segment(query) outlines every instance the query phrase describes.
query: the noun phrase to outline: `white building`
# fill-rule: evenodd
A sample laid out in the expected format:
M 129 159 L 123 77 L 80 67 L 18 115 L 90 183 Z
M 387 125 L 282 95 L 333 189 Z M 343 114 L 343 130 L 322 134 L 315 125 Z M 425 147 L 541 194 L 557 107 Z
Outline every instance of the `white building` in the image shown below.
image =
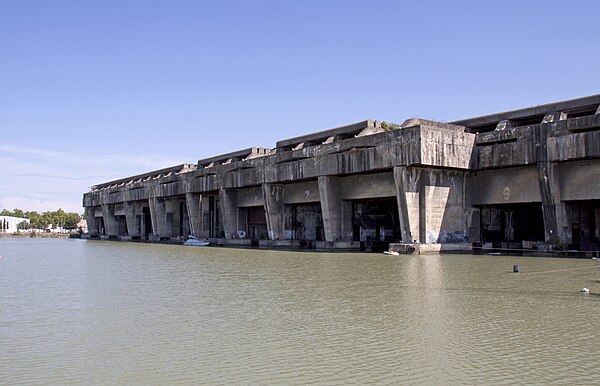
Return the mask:
M 17 225 L 24 221 L 30 224 L 30 220 L 25 218 L 21 218 L 9 216 L 0 216 L 0 233 L 12 233 L 17 232 Z

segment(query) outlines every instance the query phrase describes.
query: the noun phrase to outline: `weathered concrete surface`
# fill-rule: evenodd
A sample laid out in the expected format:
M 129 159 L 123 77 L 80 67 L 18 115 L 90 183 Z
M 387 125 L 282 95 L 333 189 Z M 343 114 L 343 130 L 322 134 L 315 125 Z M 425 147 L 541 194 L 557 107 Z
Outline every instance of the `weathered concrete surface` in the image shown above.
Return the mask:
M 448 245 L 482 241 L 517 242 L 526 238 L 540 238 L 547 242 L 585 244 L 593 245 L 600 234 L 600 185 L 594 182 L 600 178 L 600 95 L 458 121 L 449 124 L 413 118 L 397 125 L 371 120 L 277 142 L 275 149 L 251 148 L 203 159 L 194 164 L 184 164 L 97 185 L 83 196 L 91 237 L 179 239 L 191 234 L 225 244 L 271 247 L 354 248 L 398 241 Z M 542 220 L 528 221 L 537 212 Z M 483 210 L 486 214 L 485 224 L 480 216 Z

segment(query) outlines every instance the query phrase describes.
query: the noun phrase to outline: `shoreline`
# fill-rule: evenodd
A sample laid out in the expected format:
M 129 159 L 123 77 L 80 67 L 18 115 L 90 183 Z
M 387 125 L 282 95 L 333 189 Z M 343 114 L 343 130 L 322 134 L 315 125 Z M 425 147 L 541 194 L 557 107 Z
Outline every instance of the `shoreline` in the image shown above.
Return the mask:
M 0 233 L 0 238 L 16 238 L 20 239 L 25 238 L 53 238 L 58 239 L 75 237 L 78 238 L 81 236 L 79 234 L 61 233 L 54 233 L 32 232 L 20 232 L 18 233 Z

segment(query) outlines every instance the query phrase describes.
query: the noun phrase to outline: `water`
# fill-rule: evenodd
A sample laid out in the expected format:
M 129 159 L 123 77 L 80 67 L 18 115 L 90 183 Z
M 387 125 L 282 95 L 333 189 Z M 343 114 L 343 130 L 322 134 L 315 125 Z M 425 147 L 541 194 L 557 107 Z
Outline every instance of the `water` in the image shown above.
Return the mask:
M 600 303 L 600 270 L 595 260 L 459 255 L 429 256 L 388 256 L 383 254 L 290 252 L 85 241 L 77 240 L 0 239 L 0 383 L 8 385 L 31 384 L 221 384 L 225 383 L 286 384 L 600 384 L 597 359 L 600 352 L 600 336 L 597 332 Z M 521 274 L 511 274 L 513 263 L 520 265 Z M 581 287 L 590 287 L 590 294 L 578 293 Z

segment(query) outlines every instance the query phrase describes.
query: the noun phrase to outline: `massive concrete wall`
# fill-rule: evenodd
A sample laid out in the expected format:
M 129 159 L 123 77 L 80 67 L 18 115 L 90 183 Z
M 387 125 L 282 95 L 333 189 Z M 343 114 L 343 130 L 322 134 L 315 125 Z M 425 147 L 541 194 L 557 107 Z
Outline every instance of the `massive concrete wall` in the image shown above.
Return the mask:
M 354 246 L 365 234 L 387 240 L 393 226 L 393 237 L 399 240 L 438 243 L 479 241 L 479 213 L 483 207 L 535 203 L 540 203 L 543 209 L 547 241 L 557 237 L 570 239 L 571 202 L 600 200 L 600 185 L 588 182 L 599 178 L 600 132 L 599 96 L 460 121 L 449 124 L 412 118 L 401 125 L 385 125 L 376 121 L 368 121 L 278 142 L 275 149 L 250 148 L 244 150 L 98 185 L 83 196 L 92 236 L 136 238 L 169 239 L 184 237 L 190 234 L 239 244 L 264 226 L 270 240 L 284 245 L 286 240 L 303 240 L 331 247 Z M 378 213 L 363 213 L 371 207 Z M 394 215 L 385 216 L 386 210 Z

